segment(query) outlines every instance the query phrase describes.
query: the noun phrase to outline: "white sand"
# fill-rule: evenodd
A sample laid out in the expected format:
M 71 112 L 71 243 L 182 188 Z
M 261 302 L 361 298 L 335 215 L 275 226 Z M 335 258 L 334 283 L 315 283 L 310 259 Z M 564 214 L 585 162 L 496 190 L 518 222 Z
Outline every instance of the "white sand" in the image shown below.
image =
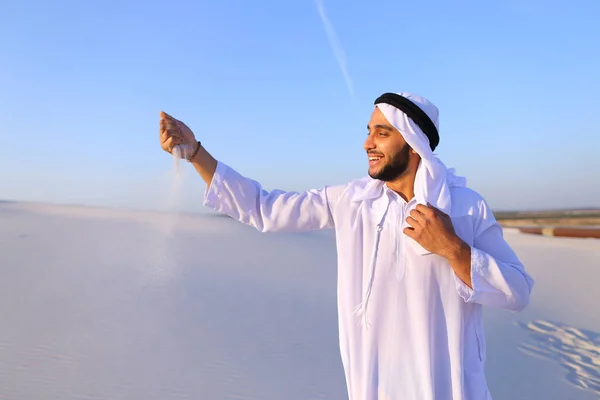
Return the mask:
M 0 203 L 0 398 L 4 400 L 179 399 L 345 399 L 346 393 L 337 345 L 335 247 L 332 233 L 294 234 L 261 234 L 224 216 L 179 216 L 156 213 L 10 203 Z M 530 306 L 520 314 L 488 309 L 486 316 L 488 347 L 488 378 L 494 399 L 596 399 L 600 397 L 600 286 L 600 240 L 538 237 L 509 232 L 505 234 L 537 281 Z

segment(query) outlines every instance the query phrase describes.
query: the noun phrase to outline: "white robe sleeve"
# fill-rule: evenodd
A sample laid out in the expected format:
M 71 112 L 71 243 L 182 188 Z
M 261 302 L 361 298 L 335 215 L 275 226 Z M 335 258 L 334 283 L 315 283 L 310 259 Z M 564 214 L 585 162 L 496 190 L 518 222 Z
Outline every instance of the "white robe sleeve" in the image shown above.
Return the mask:
M 525 270 L 524 266 L 516 254 L 503 237 L 503 230 L 486 203 L 482 201 L 480 207 L 480 212 L 479 220 L 475 227 L 475 236 L 473 246 L 471 246 L 471 288 L 458 279 L 457 284 L 458 292 L 465 301 L 515 311 L 520 311 L 528 305 L 531 291 L 535 282 Z
M 279 190 L 266 191 L 260 183 L 243 176 L 222 162 L 218 162 L 212 181 L 205 194 L 203 205 L 216 211 L 227 215 L 262 232 L 273 232 L 280 231 L 295 232 L 334 228 L 334 223 L 331 210 L 331 197 L 340 191 L 341 187 L 325 188 L 299 192 L 287 192 Z

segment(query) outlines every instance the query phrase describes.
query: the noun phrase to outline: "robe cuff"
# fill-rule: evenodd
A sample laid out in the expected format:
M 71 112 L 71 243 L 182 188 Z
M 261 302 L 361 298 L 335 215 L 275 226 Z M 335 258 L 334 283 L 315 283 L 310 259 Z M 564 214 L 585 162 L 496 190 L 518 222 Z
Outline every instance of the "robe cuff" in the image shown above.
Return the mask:
M 470 275 L 472 288 L 470 287 L 455 274 L 454 276 L 456 289 L 460 296 L 467 302 L 475 302 L 479 296 L 482 287 L 486 281 L 485 277 L 487 274 L 488 264 L 486 255 L 481 250 L 471 247 L 471 271 Z

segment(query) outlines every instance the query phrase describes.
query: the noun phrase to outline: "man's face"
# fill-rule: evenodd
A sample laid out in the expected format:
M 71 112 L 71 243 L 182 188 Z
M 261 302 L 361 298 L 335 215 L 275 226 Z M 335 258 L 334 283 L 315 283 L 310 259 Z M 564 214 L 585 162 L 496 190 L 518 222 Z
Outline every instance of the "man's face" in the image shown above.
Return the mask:
M 372 178 L 384 181 L 392 181 L 400 177 L 406 172 L 408 168 L 412 150 L 398 130 L 390 124 L 379 109 L 375 107 L 368 125 L 368 136 L 365 142 L 364 147 L 369 158 L 369 174 Z

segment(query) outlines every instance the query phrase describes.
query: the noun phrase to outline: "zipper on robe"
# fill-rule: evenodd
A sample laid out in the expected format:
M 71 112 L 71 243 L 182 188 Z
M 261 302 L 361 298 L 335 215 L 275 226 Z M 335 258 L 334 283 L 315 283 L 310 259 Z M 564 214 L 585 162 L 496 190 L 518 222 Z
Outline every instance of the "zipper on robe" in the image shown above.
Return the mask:
M 391 201 L 388 198 L 388 203 L 379 223 L 376 226 L 376 232 L 372 254 L 369 269 L 369 273 L 367 281 L 367 287 L 363 291 L 363 300 L 354 310 L 354 315 L 360 316 L 360 324 L 368 329 L 367 308 L 372 288 L 379 244 L 384 221 L 390 206 Z

